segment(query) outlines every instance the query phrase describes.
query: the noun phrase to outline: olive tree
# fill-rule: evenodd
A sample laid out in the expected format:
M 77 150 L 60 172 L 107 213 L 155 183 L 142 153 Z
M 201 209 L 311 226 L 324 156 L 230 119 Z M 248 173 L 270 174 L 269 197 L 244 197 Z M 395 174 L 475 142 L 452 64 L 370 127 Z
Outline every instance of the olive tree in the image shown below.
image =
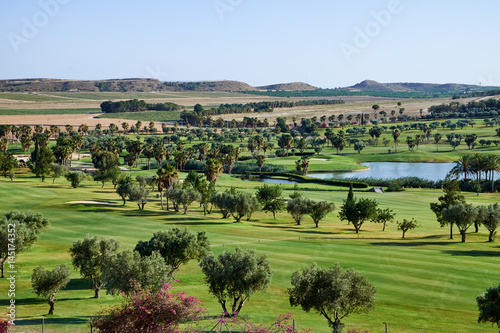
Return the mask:
M 403 240 L 407 231 L 412 230 L 418 227 L 420 227 L 419 226 L 416 220 L 412 218 L 411 220 L 403 219 L 403 221 L 401 222 L 397 221 L 398 230 L 400 230 L 403 232 L 402 236 Z
M 7 213 L 0 222 L 0 260 L 1 278 L 4 278 L 4 267 L 5 263 L 9 257 L 9 253 L 14 248 L 17 255 L 24 251 L 28 250 L 38 239 L 39 234 L 46 229 L 49 224 L 48 219 L 44 218 L 42 214 L 29 211 L 24 212 L 16 211 L 12 211 Z
M 271 280 L 271 269 L 265 255 L 258 257 L 254 250 L 247 250 L 244 252 L 237 247 L 233 253 L 226 251 L 222 252 L 217 258 L 212 254 L 205 256 L 200 263 L 200 267 L 205 275 L 205 282 L 208 284 L 209 290 L 218 300 L 224 313 L 228 313 L 230 309 L 232 315 L 236 316 L 240 313 L 243 306 L 250 296 L 256 292 L 262 291 L 266 291 Z M 227 302 L 229 302 L 229 308 Z
M 76 188 L 80 185 L 82 181 L 87 180 L 88 180 L 89 176 L 85 173 L 80 171 L 74 171 L 67 173 L 65 176 L 66 179 L 71 182 L 71 186 L 74 188 Z
M 210 244 L 205 232 L 192 233 L 187 228 L 181 228 L 175 227 L 169 230 L 156 232 L 149 241 L 139 241 L 134 250 L 142 256 L 151 256 L 153 252 L 157 251 L 164 259 L 165 264 L 170 267 L 170 275 L 182 265 L 194 259 L 200 260 L 211 251 Z
M 496 229 L 500 226 L 500 204 L 496 203 L 486 207 L 484 206 L 478 208 L 478 219 L 481 224 L 486 227 L 489 232 L 489 236 L 488 241 L 493 242 L 495 238 L 496 233 Z
M 53 314 L 54 310 L 55 300 L 55 296 L 58 291 L 66 286 L 69 281 L 70 272 L 68 268 L 64 265 L 58 265 L 54 270 L 50 271 L 47 270 L 42 266 L 37 267 L 34 269 L 31 281 L 34 292 L 39 296 L 47 298 L 50 307 L 48 313 L 49 315 Z
M 282 195 L 282 190 L 279 185 L 273 186 L 269 186 L 266 184 L 263 186 L 258 188 L 257 191 L 256 196 L 259 201 L 263 206 L 263 210 L 267 212 L 271 211 L 275 220 L 276 218 L 276 213 L 286 210 L 286 204 Z
M 490 322 L 493 324 L 497 324 L 498 328 L 500 328 L 500 285 L 497 287 L 490 287 L 486 292 L 479 295 L 476 299 L 479 311 L 478 322 L 483 323 Z
M 452 205 L 442 210 L 442 218 L 450 223 L 453 221 L 459 230 L 462 237 L 462 242 L 466 242 L 466 232 L 469 227 L 475 223 L 478 215 L 478 209 L 471 204 L 468 204 L 460 202 L 454 205 Z
M 298 197 L 297 198 L 293 198 L 290 200 L 288 200 L 287 206 L 287 210 L 289 214 L 291 214 L 298 226 L 299 224 L 300 226 L 303 216 L 306 215 L 309 211 L 309 204 L 310 200 L 306 198 Z
M 334 211 L 335 209 L 335 205 L 336 204 L 325 201 L 319 202 L 309 201 L 308 205 L 307 206 L 307 214 L 312 218 L 314 222 L 316 227 L 319 227 L 319 222 L 326 217 L 327 214 Z
M 343 204 L 339 213 L 340 220 L 346 220 L 351 223 L 352 223 L 357 234 L 360 230 L 364 222 L 371 219 L 372 220 L 376 217 L 378 204 L 375 200 L 366 198 L 362 198 L 358 200 L 356 198 L 352 198 L 352 200 L 344 200 L 344 204 Z
M 95 294 L 94 298 L 99 298 L 99 292 L 104 284 L 102 277 L 105 259 L 116 253 L 119 247 L 119 243 L 113 239 L 99 239 L 99 237 L 95 236 L 91 238 L 87 235 L 83 240 L 79 240 L 73 244 L 69 251 L 71 255 L 73 265 L 87 281 L 88 280 L 94 290 Z
M 376 290 L 373 284 L 372 284 L 360 274 L 352 269 L 344 270 L 339 263 L 327 269 L 318 268 L 316 264 L 293 273 L 291 280 L 292 288 L 288 289 L 290 306 L 300 306 L 304 311 L 308 312 L 312 309 L 324 316 L 335 333 L 340 332 L 341 320 L 352 313 L 366 313 L 373 310 L 373 303 Z
M 135 291 L 134 284 L 139 283 L 142 287 L 154 290 L 159 290 L 165 282 L 169 281 L 169 273 L 172 269 L 165 265 L 165 261 L 156 250 L 150 256 L 142 257 L 137 251 L 125 250 L 106 257 L 104 261 L 102 279 L 108 294 L 116 294 L 121 291 L 127 294 Z

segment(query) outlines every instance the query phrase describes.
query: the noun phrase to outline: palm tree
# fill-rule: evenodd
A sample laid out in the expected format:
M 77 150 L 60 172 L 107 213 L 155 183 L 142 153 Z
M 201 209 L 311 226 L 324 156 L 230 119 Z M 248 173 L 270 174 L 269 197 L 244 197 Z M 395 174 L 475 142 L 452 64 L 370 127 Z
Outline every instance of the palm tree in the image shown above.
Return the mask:
M 471 172 L 471 156 L 469 155 L 465 155 L 460 158 L 457 161 L 454 167 L 451 169 L 451 173 L 458 177 L 461 174 L 463 174 L 465 183 L 467 183 L 467 176 L 472 173 Z
M 174 165 L 168 164 L 166 164 L 166 166 L 157 170 L 158 182 L 158 191 L 160 192 L 161 204 L 161 209 L 163 210 L 164 209 L 163 202 L 163 193 L 164 189 L 168 189 L 172 187 L 173 181 L 173 180 L 178 178 L 178 172 Z M 169 209 L 168 200 L 168 196 L 167 199 L 167 210 Z
M 491 175 L 490 177 L 491 179 L 492 191 L 495 191 L 494 179 L 495 173 L 496 172 L 500 171 L 500 158 L 499 156 L 491 155 L 491 154 L 486 156 L 486 164 L 487 168 Z
M 220 174 L 222 174 L 223 170 L 223 166 L 221 162 L 219 160 L 215 159 L 209 159 L 206 161 L 205 168 L 205 175 L 208 181 L 212 183 L 216 182 Z
M 394 129 L 392 133 L 393 138 L 395 146 L 395 150 L 397 153 L 397 147 L 398 139 L 400 135 L 400 133 L 399 129 Z
M 439 142 L 441 141 L 442 135 L 438 133 L 435 133 L 434 136 L 434 142 L 435 142 L 437 147 L 437 151 L 439 151 Z
M 256 161 L 259 168 L 259 173 L 263 172 L 262 171 L 262 168 L 265 162 L 266 157 L 262 155 L 258 155 L 256 158 Z

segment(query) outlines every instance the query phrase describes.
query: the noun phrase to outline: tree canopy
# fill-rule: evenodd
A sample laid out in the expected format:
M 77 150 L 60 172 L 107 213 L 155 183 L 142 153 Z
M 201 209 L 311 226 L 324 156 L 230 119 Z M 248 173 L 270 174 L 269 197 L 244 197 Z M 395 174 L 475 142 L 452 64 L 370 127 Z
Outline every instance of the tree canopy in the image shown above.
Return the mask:
M 49 224 L 48 219 L 44 218 L 42 214 L 30 211 L 23 212 L 17 211 L 12 211 L 7 213 L 0 222 L 0 266 L 2 274 L 0 278 L 4 278 L 4 265 L 8 258 L 9 252 L 9 245 L 14 246 L 16 254 L 18 255 L 22 252 L 28 250 L 38 239 L 39 235 Z M 16 238 L 9 237 L 9 231 L 12 231 Z
M 139 241 L 135 248 L 141 256 L 150 256 L 156 251 L 164 258 L 165 264 L 169 266 L 171 270 L 168 274 L 171 274 L 180 267 L 180 265 L 185 264 L 189 261 L 195 259 L 198 261 L 210 252 L 210 243 L 205 232 L 192 233 L 187 229 L 175 227 L 169 230 L 156 232 L 149 241 Z
M 54 310 L 55 300 L 55 296 L 58 291 L 66 286 L 69 281 L 69 277 L 70 273 L 68 268 L 64 265 L 58 265 L 54 270 L 50 271 L 46 270 L 42 265 L 34 269 L 31 281 L 34 291 L 38 296 L 42 296 L 47 298 L 50 307 L 48 313 L 49 315 L 53 314 Z
M 271 280 L 271 269 L 265 255 L 258 257 L 253 250 L 247 250 L 244 252 L 237 247 L 233 253 L 226 251 L 222 252 L 217 258 L 210 254 L 204 257 L 200 263 L 201 268 L 205 276 L 205 282 L 208 284 L 209 290 L 218 300 L 221 305 L 223 312 L 228 314 L 230 310 L 234 317 L 239 314 L 244 304 L 253 293 L 266 290 Z M 230 309 L 226 304 L 229 300 Z
M 334 332 L 339 332 L 342 319 L 353 313 L 365 313 L 373 310 L 373 303 L 376 290 L 374 286 L 365 278 L 360 274 L 352 269 L 344 270 L 339 263 L 327 269 L 318 268 L 316 264 L 293 273 L 291 280 L 292 288 L 288 288 L 290 306 L 301 306 L 304 311 L 308 312 L 312 309 L 316 311 L 326 318 Z
M 87 280 L 88 280 L 95 292 L 95 298 L 99 298 L 99 292 L 104 284 L 102 277 L 105 260 L 117 252 L 119 247 L 119 243 L 113 239 L 100 239 L 99 237 L 95 236 L 91 238 L 87 235 L 83 240 L 79 240 L 73 244 L 69 251 L 72 257 L 72 262 L 75 269 L 79 270 L 81 275 Z

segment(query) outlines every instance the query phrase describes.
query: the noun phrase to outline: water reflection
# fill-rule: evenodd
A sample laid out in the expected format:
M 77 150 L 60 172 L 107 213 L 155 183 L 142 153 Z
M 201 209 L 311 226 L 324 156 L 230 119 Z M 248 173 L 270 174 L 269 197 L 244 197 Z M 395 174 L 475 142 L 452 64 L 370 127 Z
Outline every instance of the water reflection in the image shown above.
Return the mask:
M 311 173 L 306 176 L 323 179 L 338 178 L 345 179 L 357 177 L 383 179 L 391 179 L 407 177 L 417 177 L 434 181 L 442 180 L 453 167 L 455 163 L 413 163 L 391 162 L 369 162 L 361 164 L 369 167 L 369 170 L 356 172 L 332 173 Z

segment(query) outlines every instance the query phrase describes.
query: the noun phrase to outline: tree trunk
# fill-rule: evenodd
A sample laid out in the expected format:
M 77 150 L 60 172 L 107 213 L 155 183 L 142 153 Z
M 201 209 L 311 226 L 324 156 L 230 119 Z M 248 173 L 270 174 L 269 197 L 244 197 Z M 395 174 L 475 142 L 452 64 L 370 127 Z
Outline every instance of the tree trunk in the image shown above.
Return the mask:
M 0 278 L 5 278 L 4 272 L 4 268 L 5 260 L 1 260 L 0 266 L 1 270 L 1 274 Z
M 99 293 L 100 291 L 100 286 L 99 288 L 95 288 L 95 294 L 94 298 L 99 299 L 100 297 Z
M 386 226 L 386 222 L 383 222 L 383 230 L 381 231 L 385 231 Z
M 273 211 L 273 216 L 275 220 L 276 218 L 276 213 L 277 212 Z
M 317 229 L 319 226 L 319 221 L 317 221 L 315 220 L 314 222 L 316 226 Z
M 404 239 L 405 237 L 406 230 L 403 230 L 402 238 Z
M 466 239 L 466 231 L 464 230 L 460 230 L 460 233 L 462 237 L 461 240 L 461 242 L 465 243 Z
M 54 311 L 54 308 L 55 302 L 53 298 L 54 298 L 54 296 L 50 296 L 49 300 L 48 301 L 50 307 L 49 309 L 49 313 L 47 314 L 52 315 Z
M 453 239 L 453 223 L 450 223 L 450 239 Z
M 495 230 L 490 230 L 489 233 L 489 240 L 487 241 L 492 242 L 494 241 L 495 234 L 496 234 Z
M 244 299 L 240 301 L 237 309 L 235 313 L 237 316 L 241 311 L 241 310 L 247 299 L 248 298 L 244 298 Z
M 124 197 L 122 197 L 123 202 L 123 206 L 127 205 L 126 204 L 126 198 Z
M 163 199 L 163 190 L 161 190 L 160 193 L 161 209 L 162 210 L 164 210 Z
M 475 233 L 478 233 L 479 231 L 479 223 L 477 222 L 474 223 L 475 229 Z

